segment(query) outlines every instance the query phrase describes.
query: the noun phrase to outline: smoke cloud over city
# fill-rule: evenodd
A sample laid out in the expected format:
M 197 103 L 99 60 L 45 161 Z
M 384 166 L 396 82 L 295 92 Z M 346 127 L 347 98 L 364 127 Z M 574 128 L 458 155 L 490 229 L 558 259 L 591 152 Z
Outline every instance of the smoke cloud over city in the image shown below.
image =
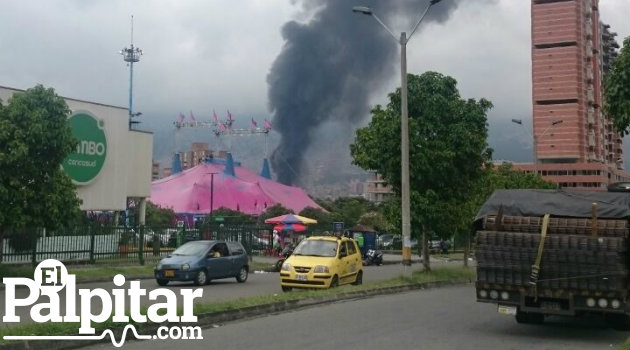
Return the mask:
M 368 115 L 370 94 L 397 75 L 399 56 L 399 44 L 371 17 L 352 13 L 351 8 L 356 5 L 369 6 L 398 36 L 400 32 L 396 24 L 403 20 L 410 22 L 401 30 L 407 30 L 417 18 L 406 18 L 421 13 L 428 4 L 429 0 L 382 1 L 370 0 L 358 0 L 354 2 L 332 0 L 299 1 L 307 10 L 314 12 L 307 23 L 292 21 L 285 24 L 281 30 L 285 43 L 283 49 L 273 64 L 267 77 L 270 109 L 274 115 L 274 129 L 281 134 L 281 140 L 271 157 L 272 167 L 281 183 L 298 184 L 300 178 L 305 175 L 305 161 L 310 157 L 307 153 L 312 144 L 320 144 L 325 147 L 325 140 L 314 139 L 320 127 L 328 122 L 336 122 L 354 129 Z M 431 8 L 423 23 L 434 21 L 445 21 L 457 6 L 458 1 L 445 0 Z M 344 144 L 350 144 L 354 133 L 348 132 Z M 349 153 L 346 148 L 339 153 Z

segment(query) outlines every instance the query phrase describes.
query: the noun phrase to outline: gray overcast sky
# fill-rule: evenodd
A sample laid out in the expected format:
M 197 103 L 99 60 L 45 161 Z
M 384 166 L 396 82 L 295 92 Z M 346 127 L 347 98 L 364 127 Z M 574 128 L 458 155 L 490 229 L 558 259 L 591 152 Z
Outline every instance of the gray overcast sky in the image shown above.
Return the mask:
M 122 106 L 128 105 L 128 70 L 117 51 L 130 44 L 130 15 L 135 15 L 134 43 L 146 53 L 134 68 L 134 109 L 143 112 L 143 128 L 148 129 L 175 119 L 179 112 L 187 114 L 191 109 L 198 118 L 208 118 L 214 108 L 222 118 L 228 109 L 238 118 L 247 121 L 253 116 L 259 120 L 269 116 L 266 77 L 272 64 L 282 47 L 281 26 L 289 20 L 308 20 L 309 12 L 290 0 L 153 0 L 3 0 L 0 16 L 0 85 L 24 89 L 40 83 L 54 88 L 63 96 Z M 527 159 L 531 153 L 527 132 L 508 122 L 512 118 L 530 119 L 531 106 L 530 0 L 497 0 L 493 3 L 463 0 L 447 22 L 429 23 L 411 39 L 408 49 L 409 73 L 420 73 L 426 70 L 434 70 L 456 77 L 463 97 L 486 97 L 496 105 L 490 116 L 492 146 L 496 147 L 495 158 Z M 619 33 L 618 41 L 630 34 L 630 0 L 600 0 L 601 18 Z M 395 74 L 374 95 L 373 103 L 384 103 L 386 94 L 399 84 L 399 75 Z M 389 23 L 395 32 L 408 29 L 405 20 Z M 349 9 L 362 1 L 339 0 L 348 2 L 348 17 L 355 16 Z M 521 144 L 514 144 L 513 139 L 519 139 Z

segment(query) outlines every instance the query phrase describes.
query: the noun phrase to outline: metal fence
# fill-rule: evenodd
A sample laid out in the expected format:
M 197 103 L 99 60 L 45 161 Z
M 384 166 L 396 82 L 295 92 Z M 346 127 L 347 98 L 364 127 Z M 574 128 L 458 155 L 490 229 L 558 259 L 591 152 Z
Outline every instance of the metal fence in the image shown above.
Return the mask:
M 272 237 L 270 228 L 256 225 L 228 224 L 201 224 L 194 228 L 154 227 L 143 226 L 131 227 L 100 226 L 96 225 L 66 228 L 52 232 L 41 229 L 31 229 L 13 233 L 5 237 L 0 254 L 0 263 L 30 263 L 34 265 L 46 259 L 56 259 L 66 263 L 102 263 L 121 262 L 145 264 L 145 262 L 153 262 L 168 254 L 187 241 L 203 239 L 237 241 L 242 243 L 250 255 L 261 255 L 272 254 Z

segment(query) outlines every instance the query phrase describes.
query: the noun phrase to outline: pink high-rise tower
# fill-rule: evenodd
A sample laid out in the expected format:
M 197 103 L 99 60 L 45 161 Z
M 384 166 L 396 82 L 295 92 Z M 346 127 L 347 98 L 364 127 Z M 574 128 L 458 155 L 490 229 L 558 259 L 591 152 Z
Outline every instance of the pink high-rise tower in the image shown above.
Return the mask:
M 608 26 L 601 23 L 598 8 L 598 0 L 532 0 L 531 12 L 532 34 L 533 126 L 535 164 L 521 164 L 516 167 L 526 171 L 537 171 L 547 180 L 557 183 L 564 188 L 601 191 L 610 183 L 629 180 L 630 174 L 623 170 L 621 135 L 615 131 L 611 118 L 603 114 L 602 107 L 603 78 L 607 72 L 619 46 L 614 39 L 615 33 L 611 33 Z

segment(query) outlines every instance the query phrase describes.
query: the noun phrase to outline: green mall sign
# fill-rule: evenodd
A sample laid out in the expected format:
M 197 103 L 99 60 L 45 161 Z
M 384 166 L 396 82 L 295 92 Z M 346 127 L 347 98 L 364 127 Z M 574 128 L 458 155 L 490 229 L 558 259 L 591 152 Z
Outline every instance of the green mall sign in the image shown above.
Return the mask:
M 86 185 L 93 181 L 101 171 L 106 160 L 107 152 L 107 138 L 104 129 L 104 122 L 98 119 L 89 112 L 81 111 L 72 115 L 69 119 L 70 125 L 73 135 L 78 141 L 76 152 L 68 155 L 62 163 L 63 169 L 70 177 L 75 184 L 80 185 Z

